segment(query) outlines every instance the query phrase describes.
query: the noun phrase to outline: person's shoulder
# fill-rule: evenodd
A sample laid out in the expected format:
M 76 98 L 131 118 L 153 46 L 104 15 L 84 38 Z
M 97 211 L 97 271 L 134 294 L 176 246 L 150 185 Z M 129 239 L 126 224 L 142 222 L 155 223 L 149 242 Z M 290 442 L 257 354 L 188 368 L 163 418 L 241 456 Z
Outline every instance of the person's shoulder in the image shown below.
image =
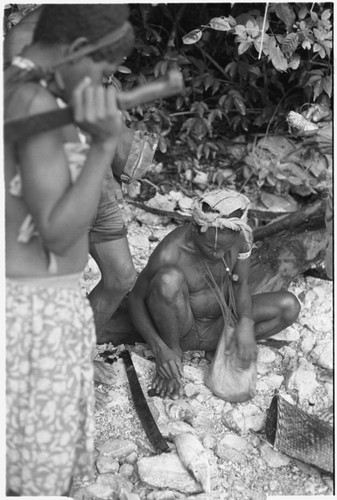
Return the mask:
M 39 82 L 24 82 L 5 86 L 5 119 L 16 119 L 23 118 L 28 116 L 53 110 L 58 108 L 56 99 L 47 88 L 43 87 Z

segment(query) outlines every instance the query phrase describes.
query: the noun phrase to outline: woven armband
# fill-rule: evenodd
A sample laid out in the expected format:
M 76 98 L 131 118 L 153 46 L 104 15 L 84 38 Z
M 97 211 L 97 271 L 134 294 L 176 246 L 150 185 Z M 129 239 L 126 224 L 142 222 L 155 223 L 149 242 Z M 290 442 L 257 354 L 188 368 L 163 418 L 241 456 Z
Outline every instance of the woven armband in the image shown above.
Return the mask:
M 243 260 L 249 258 L 251 254 L 251 250 L 252 252 L 251 248 L 249 251 L 244 253 L 240 253 L 238 254 L 238 258 L 239 260 Z

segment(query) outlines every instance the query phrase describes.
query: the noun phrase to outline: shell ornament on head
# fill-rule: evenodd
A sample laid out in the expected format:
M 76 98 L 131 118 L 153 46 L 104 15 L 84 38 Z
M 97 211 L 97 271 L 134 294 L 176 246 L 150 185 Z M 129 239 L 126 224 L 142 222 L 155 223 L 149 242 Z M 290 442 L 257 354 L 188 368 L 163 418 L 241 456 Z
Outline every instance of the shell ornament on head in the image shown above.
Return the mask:
M 219 229 L 230 229 L 234 231 L 243 231 L 247 241 L 251 241 L 251 236 L 252 230 L 247 222 L 247 213 L 250 206 L 250 200 L 244 195 L 233 190 L 223 189 L 219 189 L 205 194 L 193 203 L 193 211 L 192 216 L 195 223 L 200 227 L 200 232 L 205 232 L 211 227 Z M 228 217 L 234 212 L 239 209 L 243 211 L 241 218 L 237 217 Z M 205 204 L 209 207 L 210 211 L 204 211 Z

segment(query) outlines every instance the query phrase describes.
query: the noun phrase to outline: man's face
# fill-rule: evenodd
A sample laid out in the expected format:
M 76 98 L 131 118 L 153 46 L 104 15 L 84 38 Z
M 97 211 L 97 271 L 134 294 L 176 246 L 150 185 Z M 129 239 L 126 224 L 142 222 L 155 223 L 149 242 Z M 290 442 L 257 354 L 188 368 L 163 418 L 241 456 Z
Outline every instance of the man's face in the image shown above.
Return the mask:
M 218 260 L 222 259 L 227 252 L 231 249 L 237 240 L 240 234 L 240 231 L 235 231 L 228 229 L 218 229 L 211 227 L 206 232 L 202 233 L 197 229 L 195 241 L 199 249 L 203 255 L 207 258 L 211 260 Z

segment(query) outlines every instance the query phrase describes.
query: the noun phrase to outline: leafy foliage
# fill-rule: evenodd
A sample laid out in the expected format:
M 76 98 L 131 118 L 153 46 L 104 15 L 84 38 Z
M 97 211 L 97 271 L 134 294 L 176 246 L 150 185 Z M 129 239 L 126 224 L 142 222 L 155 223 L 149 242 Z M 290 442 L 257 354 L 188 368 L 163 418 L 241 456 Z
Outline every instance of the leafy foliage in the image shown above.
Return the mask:
M 332 3 L 287 3 L 263 4 L 225 3 L 169 4 L 131 4 L 131 20 L 136 32 L 136 46 L 132 55 L 120 66 L 115 78 L 124 90 L 164 76 L 172 68 L 178 67 L 184 76 L 185 94 L 138 107 L 125 113 L 129 126 L 160 133 L 159 152 L 164 154 L 163 161 L 173 163 L 179 179 L 189 183 L 196 178 L 202 183 L 211 182 L 222 185 L 255 183 L 259 190 L 263 186 L 279 190 L 293 189 L 303 177 L 295 167 L 292 176 L 278 171 L 275 162 L 268 162 L 268 175 L 256 159 L 259 154 L 266 155 L 266 148 L 255 148 L 255 160 L 247 163 L 247 150 L 241 143 L 257 143 L 259 136 L 278 135 L 286 136 L 288 131 L 286 117 L 290 111 L 303 111 L 305 107 L 325 97 L 332 98 Z M 9 4 L 6 9 L 5 26 L 14 25 L 26 9 L 34 8 L 35 4 Z M 307 167 L 299 166 L 303 171 Z

